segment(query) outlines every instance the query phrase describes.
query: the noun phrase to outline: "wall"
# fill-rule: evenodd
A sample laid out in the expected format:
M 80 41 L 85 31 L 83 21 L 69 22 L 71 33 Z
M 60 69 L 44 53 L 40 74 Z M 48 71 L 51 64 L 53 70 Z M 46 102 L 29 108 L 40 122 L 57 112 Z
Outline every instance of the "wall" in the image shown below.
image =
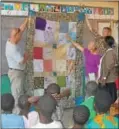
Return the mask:
M 69 2 L 64 2 L 64 0 L 59 0 L 61 1 L 57 0 L 16 0 L 18 3 L 18 1 L 22 2 L 23 1 L 29 2 L 44 3 L 49 3 L 60 4 L 64 5 L 62 4 L 69 5 L 82 5 L 94 7 L 107 7 L 114 8 L 114 12 L 115 16 L 114 14 L 114 20 L 118 20 L 118 2 L 70 2 L 68 1 L 72 1 L 73 0 L 69 0 L 67 1 Z M 16 1 L 14 0 L 7 0 L 8 1 Z M 6 0 L 2 0 L 2 1 L 6 1 Z M 103 1 L 105 0 L 101 0 L 99 1 Z M 50 1 L 52 2 L 49 2 Z M 54 2 L 55 1 L 57 2 Z

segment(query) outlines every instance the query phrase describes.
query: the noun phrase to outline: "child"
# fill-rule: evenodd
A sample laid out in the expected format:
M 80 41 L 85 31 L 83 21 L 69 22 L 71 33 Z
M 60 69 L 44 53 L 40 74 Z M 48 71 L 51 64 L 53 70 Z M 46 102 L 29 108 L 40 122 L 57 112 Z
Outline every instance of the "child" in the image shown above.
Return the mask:
M 104 90 L 98 90 L 95 96 L 94 102 L 94 106 L 97 113 L 96 117 L 93 119 L 89 121 L 88 122 L 86 126 L 86 128 L 95 128 L 93 129 L 99 128 L 103 128 L 107 129 L 112 128 L 118 128 L 118 119 L 109 114 L 109 111 L 113 101 L 111 96 L 110 93 Z
M 94 118 L 96 116 L 96 112 L 94 108 L 94 98 L 96 97 L 94 97 L 98 89 L 98 84 L 94 81 L 89 81 L 86 85 L 86 86 L 85 90 L 86 88 L 85 92 L 86 90 L 86 95 L 85 100 L 82 104 L 81 102 L 81 105 L 85 105 L 87 108 L 88 106 L 88 108 L 90 111 L 90 115 L 89 120 Z
M 16 114 L 12 114 L 12 113 L 15 103 L 14 97 L 9 93 L 2 95 L 1 98 L 1 107 L 4 112 L 1 116 L 1 124 L 2 126 L 0 127 L 5 128 L 7 129 L 8 128 L 24 128 L 25 126 L 24 125 L 24 121 L 22 117 Z
M 56 109 L 57 104 L 56 100 L 50 95 L 46 94 L 42 96 L 41 96 L 38 103 L 37 102 L 37 107 L 38 107 L 40 111 L 39 115 L 40 117 L 40 122 L 36 125 L 33 127 L 31 128 L 43 128 L 41 129 L 45 128 L 47 129 L 50 128 L 56 128 L 60 129 L 63 128 L 61 122 L 57 121 L 53 121 L 52 119 L 52 115 L 53 113 Z
M 87 121 L 88 121 L 90 114 L 90 113 L 89 109 L 85 106 L 81 105 L 82 106 L 75 107 L 73 112 L 73 116 L 74 124 L 73 129 L 82 129 Z
M 46 93 L 53 96 L 56 100 L 57 102 L 56 111 L 53 113 L 52 118 L 54 120 L 60 120 L 61 122 L 63 115 L 63 108 L 61 104 L 61 100 L 59 99 L 58 101 L 55 97 L 60 94 L 60 89 L 59 85 L 58 85 L 54 83 L 53 83 L 49 85 L 46 90 Z
M 31 106 L 31 105 L 28 101 L 29 96 L 25 95 L 21 95 L 18 100 L 18 106 L 19 106 L 21 110 L 20 115 L 22 115 L 24 120 L 25 128 L 29 128 L 35 125 L 39 122 L 39 114 L 35 111 L 33 111 L 29 112 L 29 110 Z
M 62 120 L 63 112 L 63 108 L 61 104 L 61 100 L 60 102 L 61 98 L 68 96 L 67 97 L 70 95 L 70 89 L 65 89 L 64 92 L 60 93 L 60 89 L 59 85 L 55 84 L 57 83 L 53 83 L 51 84 L 47 87 L 47 88 L 45 93 L 48 94 L 52 95 L 57 101 L 58 103 L 56 108 L 56 112 L 52 114 L 54 115 L 52 116 L 53 120 Z M 29 100 L 30 103 L 37 103 L 39 99 L 39 97 L 37 96 L 33 96 L 35 97 L 30 97 Z

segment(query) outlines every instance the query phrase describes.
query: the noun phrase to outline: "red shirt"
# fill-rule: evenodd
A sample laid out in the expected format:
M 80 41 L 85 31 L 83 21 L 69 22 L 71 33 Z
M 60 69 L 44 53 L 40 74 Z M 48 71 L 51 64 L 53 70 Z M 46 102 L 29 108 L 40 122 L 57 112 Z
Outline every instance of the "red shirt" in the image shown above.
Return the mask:
M 119 90 L 119 76 L 116 81 L 115 80 L 117 90 Z

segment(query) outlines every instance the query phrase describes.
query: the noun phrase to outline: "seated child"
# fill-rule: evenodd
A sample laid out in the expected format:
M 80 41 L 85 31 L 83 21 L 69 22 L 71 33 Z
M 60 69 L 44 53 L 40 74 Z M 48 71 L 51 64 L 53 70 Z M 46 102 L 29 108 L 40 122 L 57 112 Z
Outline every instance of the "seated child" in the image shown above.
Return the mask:
M 52 118 L 54 120 L 60 120 L 61 122 L 63 115 L 63 108 L 61 104 L 61 100 L 59 98 L 59 100 L 55 98 L 56 96 L 60 94 L 60 89 L 59 85 L 58 85 L 54 83 L 53 83 L 49 85 L 46 90 L 46 94 L 52 95 L 56 100 L 57 102 L 56 111 L 53 113 Z
M 84 105 L 87 106 L 90 111 L 90 115 L 89 120 L 94 118 L 96 116 L 96 112 L 94 108 L 94 97 L 96 93 L 98 88 L 98 84 L 94 81 L 89 81 L 86 85 L 86 94 L 85 101 L 80 105 Z
M 14 107 L 15 101 L 13 96 L 9 93 L 2 95 L 1 98 L 1 107 L 4 112 L 5 113 L 1 114 L 1 128 L 7 128 L 5 129 L 9 128 L 13 128 L 11 129 L 16 128 L 24 128 L 25 126 L 24 125 L 24 121 L 22 117 L 16 114 L 13 114 L 12 112 Z
M 55 99 L 50 95 L 46 94 L 44 94 L 44 95 L 40 97 L 38 104 L 37 102 L 37 107 L 38 107 L 40 111 L 39 116 L 40 120 L 38 124 L 32 127 L 33 128 L 43 128 L 41 129 L 45 128 L 47 129 L 49 128 L 53 128 L 51 129 L 56 128 L 60 129 L 63 128 L 61 122 L 53 120 L 52 119 L 52 115 L 53 113 L 56 109 L 57 103 Z
M 112 102 L 112 98 L 110 94 L 109 93 L 109 92 L 103 90 L 99 90 L 99 92 L 98 90 L 95 96 L 94 102 L 94 106 L 97 113 L 96 117 L 93 119 L 89 121 L 88 122 L 86 126 L 86 128 L 95 128 L 93 129 L 100 128 L 98 129 L 103 128 L 107 129 L 110 128 L 118 128 L 118 119 L 109 114 L 109 111 L 113 101 Z
M 21 95 L 18 100 L 18 105 L 21 110 L 20 115 L 22 115 L 24 120 L 25 128 L 29 128 L 35 125 L 39 122 L 39 114 L 35 111 L 34 111 L 29 112 L 29 110 L 31 106 L 31 105 L 28 101 L 29 96 L 25 95 Z
M 90 115 L 90 111 L 89 110 L 86 106 L 82 105 L 81 106 L 75 107 L 73 111 L 73 116 L 74 124 L 73 129 L 83 129 L 84 127 L 84 126 L 88 120 Z

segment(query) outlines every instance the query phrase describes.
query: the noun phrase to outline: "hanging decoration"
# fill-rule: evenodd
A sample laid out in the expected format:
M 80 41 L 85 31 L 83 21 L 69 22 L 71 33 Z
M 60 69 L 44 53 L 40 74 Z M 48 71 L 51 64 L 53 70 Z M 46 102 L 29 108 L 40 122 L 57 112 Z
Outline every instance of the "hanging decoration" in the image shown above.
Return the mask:
M 1 10 L 1 15 L 15 16 L 28 16 L 29 8 L 29 4 L 27 3 L 3 3 L 3 2 L 0 4 L 1 8 L 0 6 Z
M 1 2 L 0 5 L 1 11 L 1 15 L 18 16 L 26 16 L 30 15 L 31 16 L 35 15 L 36 12 L 49 12 L 56 13 L 54 12 L 65 13 L 74 13 L 75 11 L 79 11 L 84 13 L 87 14 L 89 19 L 114 19 L 114 10 L 113 8 L 109 8 L 93 7 L 83 7 L 83 8 L 78 6 L 74 6 L 62 5 L 44 4 L 34 4 L 30 3 L 32 4 L 24 3 L 13 3 Z

